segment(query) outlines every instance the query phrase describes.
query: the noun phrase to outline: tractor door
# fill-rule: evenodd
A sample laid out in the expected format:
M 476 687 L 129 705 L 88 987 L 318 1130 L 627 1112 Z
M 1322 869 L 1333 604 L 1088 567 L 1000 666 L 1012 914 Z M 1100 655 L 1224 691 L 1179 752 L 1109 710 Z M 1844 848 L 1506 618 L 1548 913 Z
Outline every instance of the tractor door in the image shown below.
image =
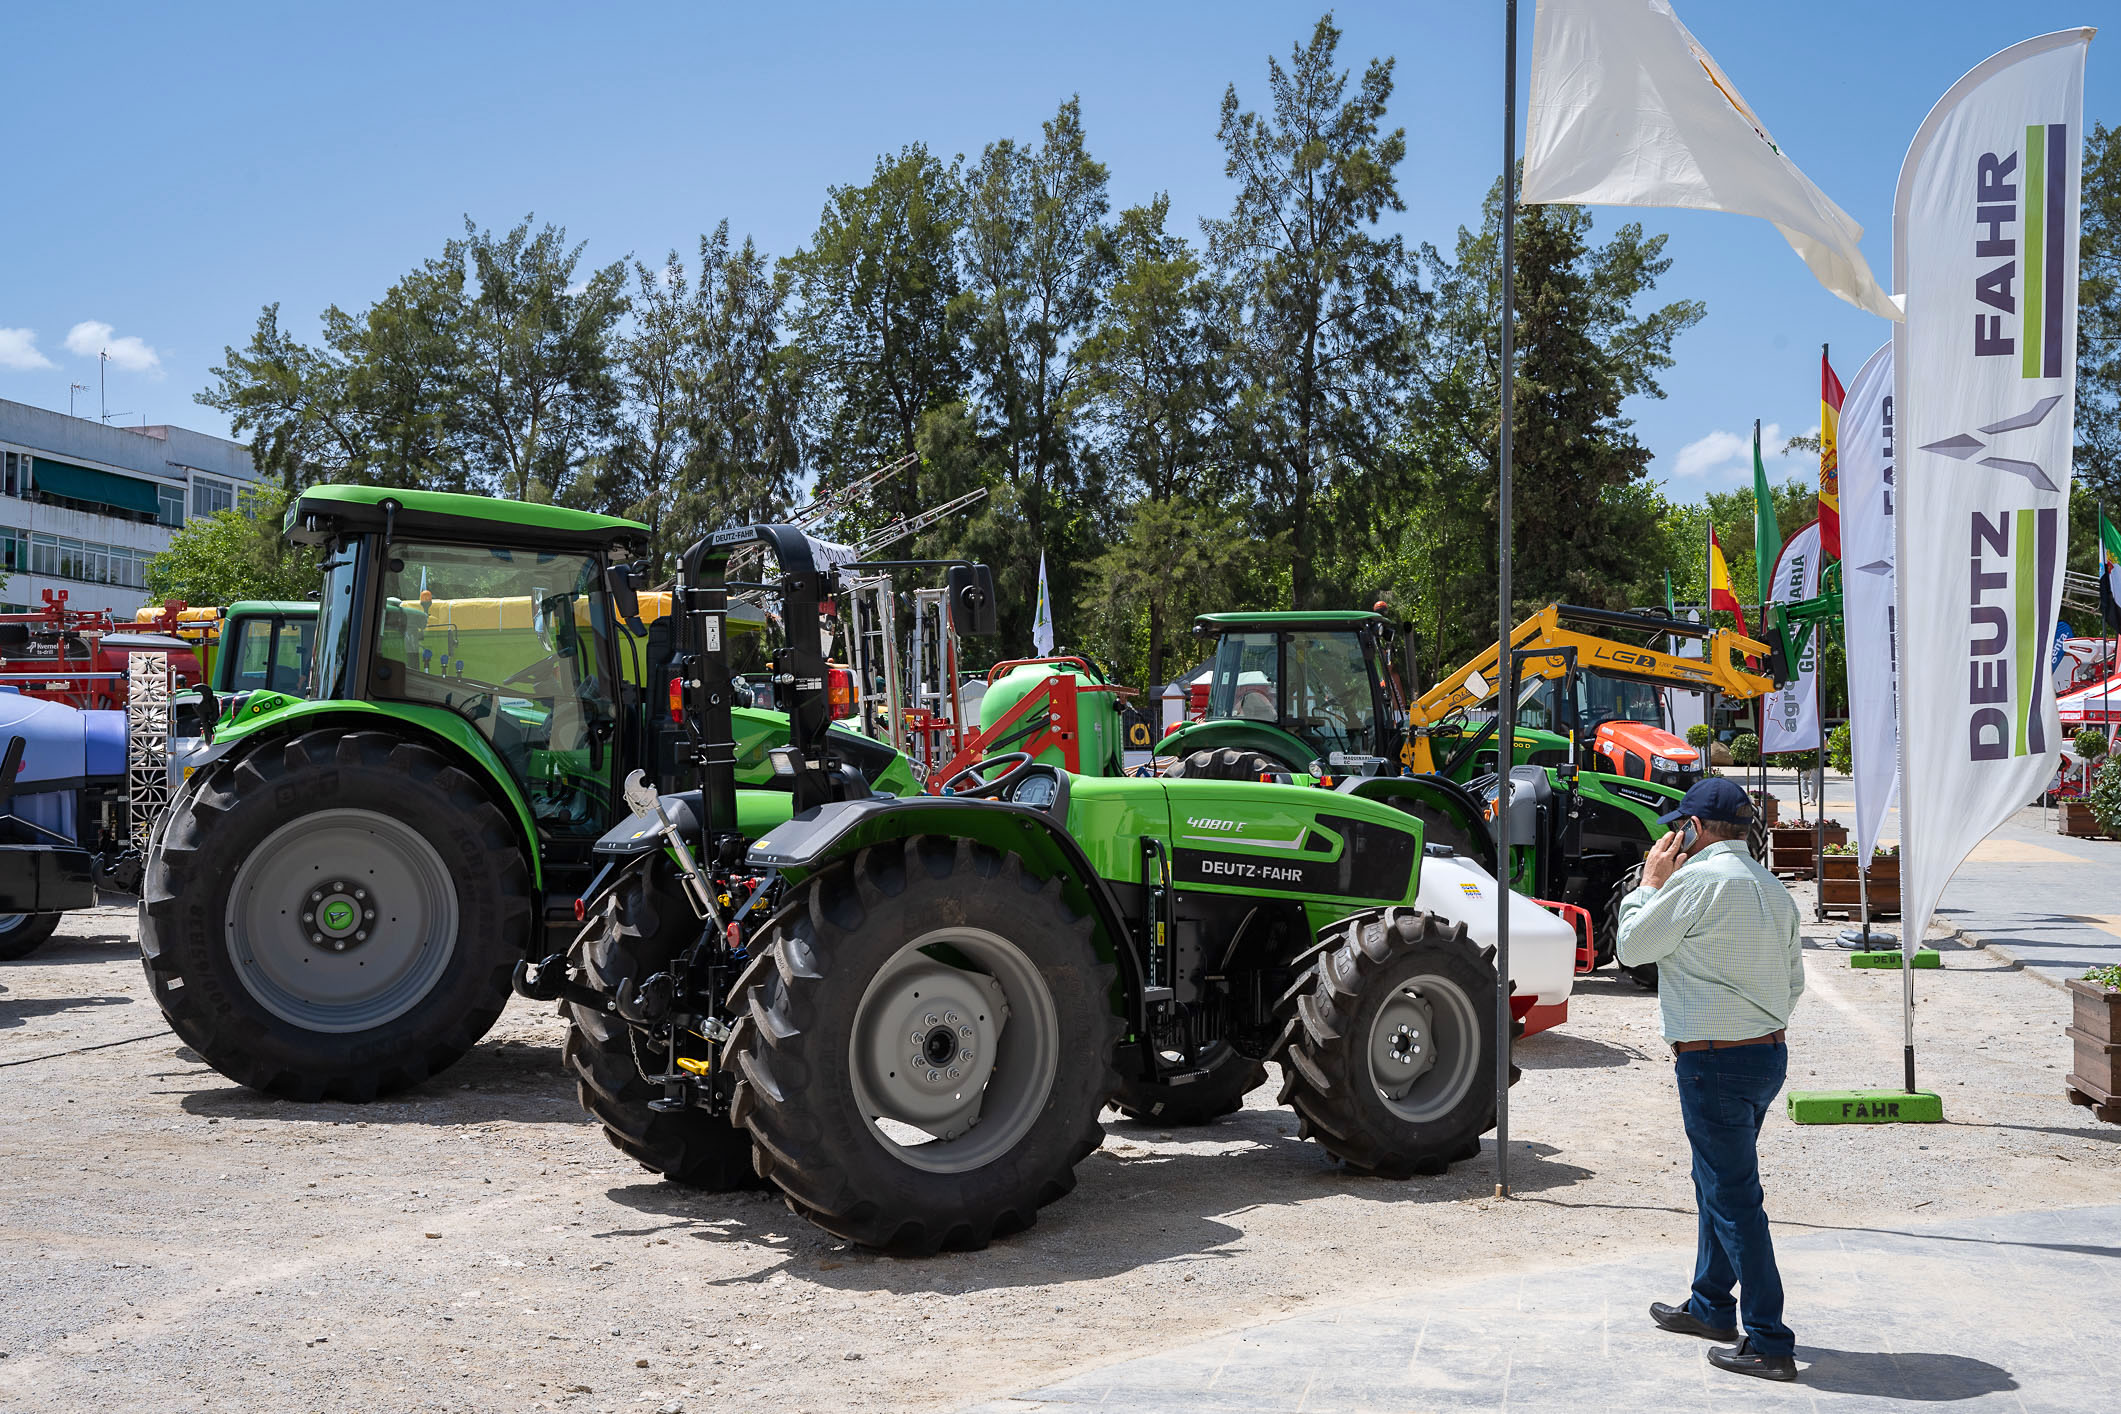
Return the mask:
M 1286 634 L 1284 699 L 1286 718 L 1283 724 L 1315 750 L 1319 760 L 1328 760 L 1334 752 L 1356 755 L 1379 755 L 1380 689 L 1372 676 L 1364 637 L 1354 629 L 1297 629 Z
M 618 775 L 619 675 L 607 600 L 601 590 L 602 561 L 595 555 L 494 546 L 398 542 L 390 544 L 380 567 L 380 612 L 370 664 L 373 697 L 442 706 L 461 715 L 486 737 L 513 773 L 532 809 L 548 869 L 586 860 L 589 846 L 614 819 Z

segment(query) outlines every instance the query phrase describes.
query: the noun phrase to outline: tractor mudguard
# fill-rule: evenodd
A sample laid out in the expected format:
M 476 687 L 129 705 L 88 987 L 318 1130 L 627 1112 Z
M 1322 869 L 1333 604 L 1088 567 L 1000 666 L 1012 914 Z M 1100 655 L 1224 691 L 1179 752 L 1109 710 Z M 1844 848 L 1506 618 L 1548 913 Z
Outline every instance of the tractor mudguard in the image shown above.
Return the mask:
M 1478 861 L 1490 874 L 1499 874 L 1495 845 L 1483 802 L 1469 789 L 1438 774 L 1404 777 L 1348 777 L 1336 788 L 1338 792 L 1394 805 L 1414 815 L 1423 825 L 1424 842 L 1447 843 Z
M 1182 724 L 1156 743 L 1154 754 L 1185 756 L 1200 751 L 1230 749 L 1258 752 L 1300 771 L 1317 759 L 1318 752 L 1293 734 L 1273 724 L 1234 718 L 1222 718 L 1209 721 Z
M 1134 932 L 1109 888 L 1063 823 L 1043 808 L 995 800 L 918 796 L 907 799 L 882 797 L 836 802 L 800 813 L 756 840 L 746 858 L 754 868 L 780 870 L 796 879 L 829 867 L 868 845 L 924 834 L 967 839 L 1022 858 L 1040 877 L 1060 877 L 1069 906 L 1092 919 L 1101 952 L 1109 952 L 1120 968 L 1130 1024 L 1140 1031 L 1147 1027 L 1148 970 Z
M 278 707 L 259 714 L 244 712 L 240 721 L 225 723 L 217 729 L 212 746 L 187 764 L 200 770 L 265 740 L 342 721 L 348 731 L 387 725 L 399 726 L 438 743 L 499 792 L 517 822 L 535 889 L 543 886 L 541 852 L 535 847 L 538 836 L 535 818 L 514 777 L 486 737 L 457 713 L 441 707 L 407 702 L 373 702 L 351 699 L 297 700 L 274 697 Z

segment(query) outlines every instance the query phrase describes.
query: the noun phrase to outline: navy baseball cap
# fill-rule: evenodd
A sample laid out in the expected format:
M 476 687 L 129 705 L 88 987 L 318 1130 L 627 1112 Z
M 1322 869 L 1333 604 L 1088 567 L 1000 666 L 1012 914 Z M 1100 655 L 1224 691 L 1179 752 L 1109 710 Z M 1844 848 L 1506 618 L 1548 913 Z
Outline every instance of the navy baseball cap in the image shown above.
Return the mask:
M 1735 782 L 1721 777 L 1706 777 L 1690 787 L 1676 808 L 1660 817 L 1660 822 L 1670 827 L 1690 817 L 1697 817 L 1703 820 L 1733 823 L 1750 823 L 1753 817 L 1753 806 L 1746 794 Z

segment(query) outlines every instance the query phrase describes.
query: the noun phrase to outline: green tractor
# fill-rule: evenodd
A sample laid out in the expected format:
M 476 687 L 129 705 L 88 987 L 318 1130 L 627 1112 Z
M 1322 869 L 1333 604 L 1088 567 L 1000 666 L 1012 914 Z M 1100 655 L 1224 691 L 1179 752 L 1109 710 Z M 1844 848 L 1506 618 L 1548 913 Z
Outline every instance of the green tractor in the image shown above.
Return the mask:
M 627 562 L 648 544 L 645 526 L 567 509 L 448 494 L 327 485 L 304 492 L 288 513 L 289 535 L 328 550 L 320 602 L 256 616 L 263 636 L 260 682 L 248 681 L 248 637 L 226 646 L 236 695 L 203 694 L 194 714 L 205 729 L 151 838 L 141 892 L 141 943 L 151 990 L 178 1036 L 226 1076 L 285 1098 L 361 1100 L 414 1084 L 452 1064 L 489 1029 L 506 1003 L 512 969 L 573 935 L 576 902 L 597 868 L 596 840 L 626 813 L 621 787 L 635 770 L 667 778 L 698 748 L 670 713 L 667 680 L 685 675 L 667 618 L 643 625 Z M 722 826 L 755 838 L 790 817 L 793 797 L 767 757 L 790 733 L 782 713 L 745 708 L 715 740 L 735 775 Z M 918 789 L 903 757 L 874 741 L 832 731 L 835 759 L 870 787 L 911 793 Z M 315 616 L 307 682 L 286 683 L 277 667 L 295 658 Z M 727 697 L 729 683 L 699 689 Z
M 1157 755 L 1178 757 L 1169 774 L 1183 778 L 1238 779 L 1413 775 L 1430 769 L 1466 786 L 1494 814 L 1499 785 L 1493 719 L 1470 720 L 1460 708 L 1495 691 L 1475 674 L 1457 673 L 1417 700 L 1393 660 L 1403 632 L 1379 613 L 1352 611 L 1281 611 L 1202 614 L 1195 633 L 1214 642 L 1206 719 L 1177 726 L 1156 745 Z M 1666 829 L 1658 820 L 1684 793 L 1664 783 L 1577 768 L 1571 744 L 1581 733 L 1519 725 L 1514 735 L 1511 773 L 1521 812 L 1513 821 L 1512 887 L 1529 897 L 1563 907 L 1578 932 L 1580 972 L 1614 962 L 1619 900 L 1633 888 L 1643 856 Z M 1541 674 L 1558 672 L 1567 650 L 1595 651 L 1602 644 L 1559 628 L 1561 614 L 1550 608 L 1519 626 L 1518 635 Z M 1640 617 L 1573 608 L 1565 612 L 1616 628 L 1651 623 Z M 1655 968 L 1629 969 L 1635 981 L 1654 988 Z M 1523 681 L 1528 699 L 1543 685 L 1538 677 Z
M 618 1147 L 673 1179 L 717 1190 L 769 1179 L 800 1213 L 843 1239 L 906 1255 L 977 1246 L 1023 1227 L 1074 1186 L 1074 1167 L 1102 1143 L 1098 1112 L 1108 1101 L 1164 1124 L 1202 1122 L 1233 1110 L 1276 1060 L 1301 1132 L 1356 1171 L 1405 1179 L 1475 1155 L 1494 1120 L 1501 980 L 1484 937 L 1500 904 L 1496 852 L 1478 798 L 1442 778 L 1351 778 L 1333 791 L 1247 781 L 1082 776 L 1019 751 L 964 766 L 933 795 L 884 793 L 845 757 L 846 740 L 824 731 L 813 642 L 808 549 L 786 526 L 723 530 L 682 556 L 674 610 L 697 777 L 688 790 L 629 787 L 634 814 L 595 843 L 599 870 L 580 895 L 586 926 L 570 947 L 516 970 L 519 993 L 566 1003 L 580 1097 Z M 761 542 L 776 552 L 797 683 L 787 744 L 768 753 L 792 792 L 793 816 L 759 836 L 741 806 L 722 664 L 730 553 Z M 1569 981 L 1574 937 L 1530 900 L 1506 894 L 1512 913 L 1512 1018 Z

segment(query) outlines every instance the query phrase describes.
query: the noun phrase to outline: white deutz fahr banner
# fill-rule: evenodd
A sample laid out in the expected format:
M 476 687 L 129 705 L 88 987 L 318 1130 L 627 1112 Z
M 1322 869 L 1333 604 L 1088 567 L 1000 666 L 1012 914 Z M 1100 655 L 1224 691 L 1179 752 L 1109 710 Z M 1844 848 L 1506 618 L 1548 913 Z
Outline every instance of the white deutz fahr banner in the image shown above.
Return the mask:
M 1898 789 L 1899 765 L 1897 611 L 1894 574 L 1895 430 L 1891 343 L 1874 352 L 1848 387 L 1839 422 L 1839 467 L 1844 607 L 1856 824 L 1861 868 L 1866 868 Z
M 1818 750 L 1821 743 L 1816 677 L 1823 632 L 1814 630 L 1798 660 L 1791 665 L 1795 675 L 1786 685 L 1762 699 L 1762 752 L 1768 754 Z M 1814 520 L 1792 535 L 1785 543 L 1774 568 L 1772 602 L 1792 604 L 1818 596 L 1823 554 L 1819 524 Z
M 1946 883 L 1976 842 L 2036 797 L 2053 773 L 2062 743 L 2045 669 L 2061 594 L 2073 437 L 2083 67 L 2091 30 L 2081 28 L 2022 42 L 1984 61 L 1950 89 L 1918 129 L 1898 179 L 1894 235 L 1895 269 L 1908 317 L 1894 332 L 1895 406 L 1900 421 L 1896 555 L 1901 653 L 1904 947 L 1916 948 Z

